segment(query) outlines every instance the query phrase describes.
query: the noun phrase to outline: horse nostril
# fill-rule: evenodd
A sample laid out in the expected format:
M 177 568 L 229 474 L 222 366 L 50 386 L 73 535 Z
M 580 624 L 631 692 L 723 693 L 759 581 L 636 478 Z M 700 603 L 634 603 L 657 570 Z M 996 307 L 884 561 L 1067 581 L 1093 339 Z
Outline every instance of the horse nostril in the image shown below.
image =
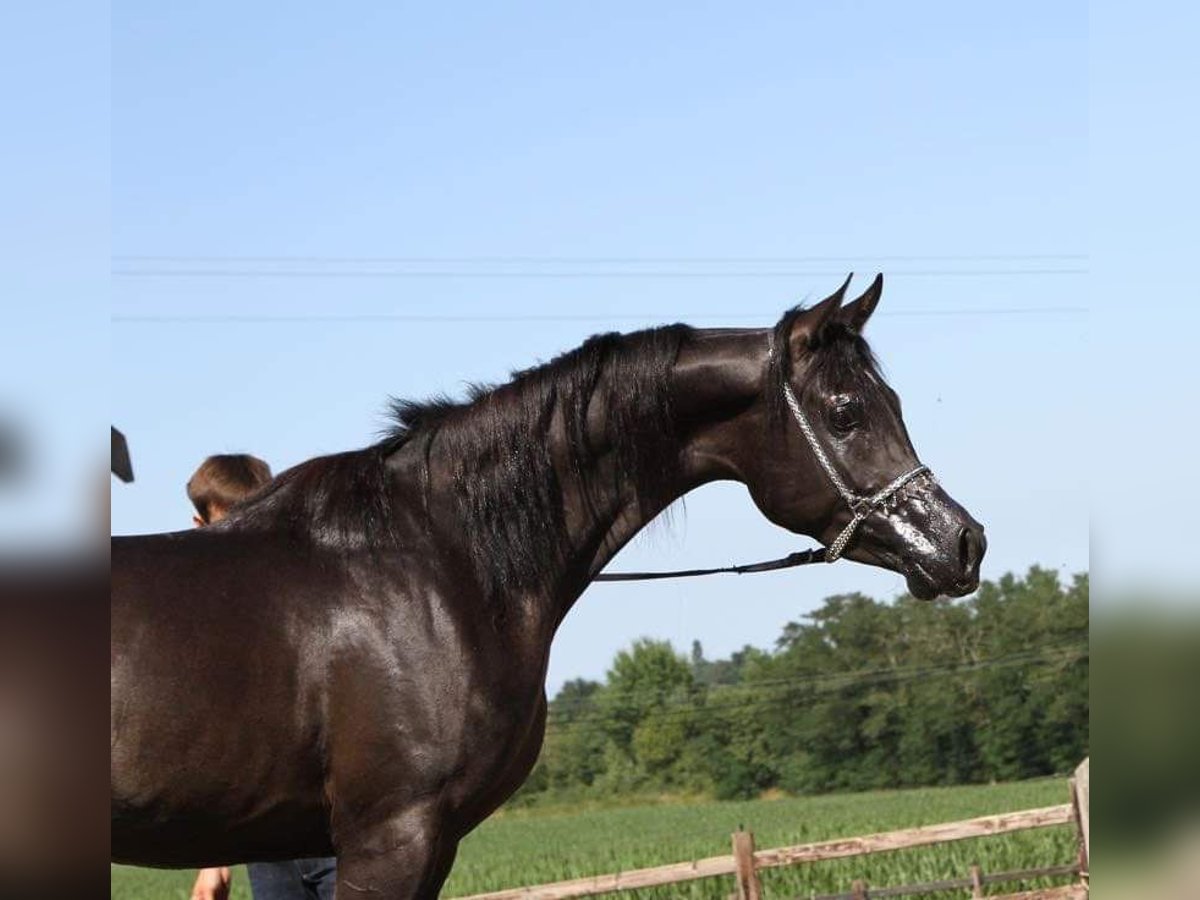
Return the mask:
M 981 560 L 986 543 L 980 530 L 965 526 L 960 530 L 959 539 L 959 554 L 962 570 L 967 573 L 973 572 Z

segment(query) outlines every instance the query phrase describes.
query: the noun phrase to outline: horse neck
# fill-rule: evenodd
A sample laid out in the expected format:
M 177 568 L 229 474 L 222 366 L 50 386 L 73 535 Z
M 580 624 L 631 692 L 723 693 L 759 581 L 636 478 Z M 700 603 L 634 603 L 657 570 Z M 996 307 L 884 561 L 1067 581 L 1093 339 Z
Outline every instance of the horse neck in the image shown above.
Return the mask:
M 696 330 L 682 346 L 672 373 L 672 424 L 679 439 L 679 463 L 671 479 L 653 497 L 639 496 L 635 488 L 640 480 L 627 472 L 618 481 L 623 487 L 592 508 L 569 500 L 578 489 L 567 488 L 568 509 L 573 510 L 570 532 L 572 548 L 563 570 L 562 616 L 587 585 L 630 540 L 668 506 L 702 484 L 717 480 L 741 480 L 740 460 L 760 430 L 754 422 L 763 415 L 761 399 L 768 347 L 767 332 L 760 330 Z M 598 458 L 597 466 L 612 465 L 611 453 Z M 603 472 L 590 474 L 603 479 Z
M 487 422 L 460 421 L 454 434 L 434 431 L 428 441 L 405 443 L 392 463 L 409 490 L 423 496 L 436 539 L 457 548 L 476 568 L 485 600 L 506 614 L 522 609 L 546 626 L 531 629 L 549 635 L 592 579 L 629 540 L 670 504 L 694 488 L 711 480 L 740 477 L 739 460 L 754 459 L 753 435 L 763 432 L 750 419 L 762 412 L 762 386 L 767 354 L 767 332 L 692 330 L 682 340 L 665 375 L 646 382 L 669 393 L 669 403 L 654 405 L 648 420 L 632 405 L 647 397 L 622 364 L 609 363 L 584 400 L 572 392 L 555 393 L 552 408 L 520 401 L 520 390 L 544 390 L 545 385 L 515 383 L 490 402 L 506 405 L 528 431 L 520 435 L 501 430 L 495 446 L 460 439 L 468 427 L 488 435 Z M 545 450 L 532 465 L 548 464 L 554 470 L 536 484 L 521 484 L 520 474 L 512 469 L 514 443 L 518 455 L 533 446 Z M 498 459 L 507 468 L 471 498 L 463 493 L 494 475 Z M 552 527 L 537 516 L 546 503 L 555 504 Z M 557 496 L 546 496 L 552 480 Z

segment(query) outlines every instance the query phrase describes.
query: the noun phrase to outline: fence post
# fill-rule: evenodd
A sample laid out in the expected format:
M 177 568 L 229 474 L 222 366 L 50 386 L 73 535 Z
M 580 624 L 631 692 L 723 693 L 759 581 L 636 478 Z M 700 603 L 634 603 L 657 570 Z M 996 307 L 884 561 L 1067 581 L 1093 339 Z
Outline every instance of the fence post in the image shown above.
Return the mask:
M 736 894 L 737 900 L 761 900 L 762 895 L 760 882 L 755 870 L 753 833 L 740 830 L 732 834 L 732 845 L 736 871 L 737 889 Z
M 854 900 L 868 900 L 869 896 L 867 882 L 863 879 L 857 879 L 852 882 L 851 889 L 851 893 Z
M 982 872 L 981 867 L 977 864 L 973 864 L 970 868 L 970 876 L 972 884 L 972 898 L 983 898 L 985 895 L 983 891 Z
M 1082 844 L 1081 860 L 1082 876 L 1087 879 L 1090 866 L 1090 756 L 1079 765 L 1070 781 L 1073 806 Z

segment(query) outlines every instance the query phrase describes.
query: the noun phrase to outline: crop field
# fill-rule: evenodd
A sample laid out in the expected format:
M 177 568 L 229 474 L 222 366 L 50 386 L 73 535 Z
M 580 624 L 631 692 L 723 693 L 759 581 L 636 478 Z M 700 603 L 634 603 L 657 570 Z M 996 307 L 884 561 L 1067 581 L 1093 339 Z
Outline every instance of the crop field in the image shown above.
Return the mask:
M 562 811 L 533 809 L 507 812 L 494 817 L 463 841 L 455 867 L 443 893 L 446 897 L 668 863 L 728 853 L 730 833 L 742 826 L 754 832 L 759 849 L 936 823 L 1068 802 L 1066 779 L 1043 779 L 1013 784 L 936 788 L 732 802 L 669 802 L 625 807 Z M 965 876 L 973 862 L 992 872 L 1071 862 L 1076 852 L 1074 829 L 1059 827 L 761 872 L 767 897 L 794 897 L 848 890 L 852 879 L 863 878 L 876 887 Z M 113 867 L 111 896 L 117 900 L 186 900 L 194 873 Z M 714 878 L 632 893 L 637 898 L 726 898 L 732 890 L 732 878 Z M 250 898 L 244 871 L 236 871 L 234 898 Z M 1003 893 L 1007 886 L 994 886 L 994 893 Z

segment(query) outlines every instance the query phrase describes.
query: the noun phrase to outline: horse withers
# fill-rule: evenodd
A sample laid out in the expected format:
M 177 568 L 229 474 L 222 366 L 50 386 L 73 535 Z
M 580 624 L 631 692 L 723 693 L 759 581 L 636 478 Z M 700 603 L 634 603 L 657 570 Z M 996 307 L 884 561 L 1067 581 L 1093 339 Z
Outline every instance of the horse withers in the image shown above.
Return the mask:
M 396 403 L 393 432 L 366 449 L 314 459 L 284 473 L 219 525 L 195 531 L 112 539 L 112 853 L 117 861 L 156 866 L 187 866 L 338 854 L 339 896 L 436 897 L 461 839 L 519 787 L 540 752 L 546 717 L 544 683 L 551 639 L 577 598 L 619 550 L 669 503 L 709 481 L 739 480 L 770 522 L 825 543 L 832 554 L 900 572 L 918 598 L 966 594 L 976 588 L 985 544 L 982 529 L 919 463 L 902 421 L 898 398 L 880 376 L 861 331 L 882 295 L 878 277 L 860 298 L 844 303 L 846 286 L 813 307 L 791 309 L 772 329 L 695 329 L 681 325 L 597 338 L 494 389 L 476 388 L 465 402 Z

